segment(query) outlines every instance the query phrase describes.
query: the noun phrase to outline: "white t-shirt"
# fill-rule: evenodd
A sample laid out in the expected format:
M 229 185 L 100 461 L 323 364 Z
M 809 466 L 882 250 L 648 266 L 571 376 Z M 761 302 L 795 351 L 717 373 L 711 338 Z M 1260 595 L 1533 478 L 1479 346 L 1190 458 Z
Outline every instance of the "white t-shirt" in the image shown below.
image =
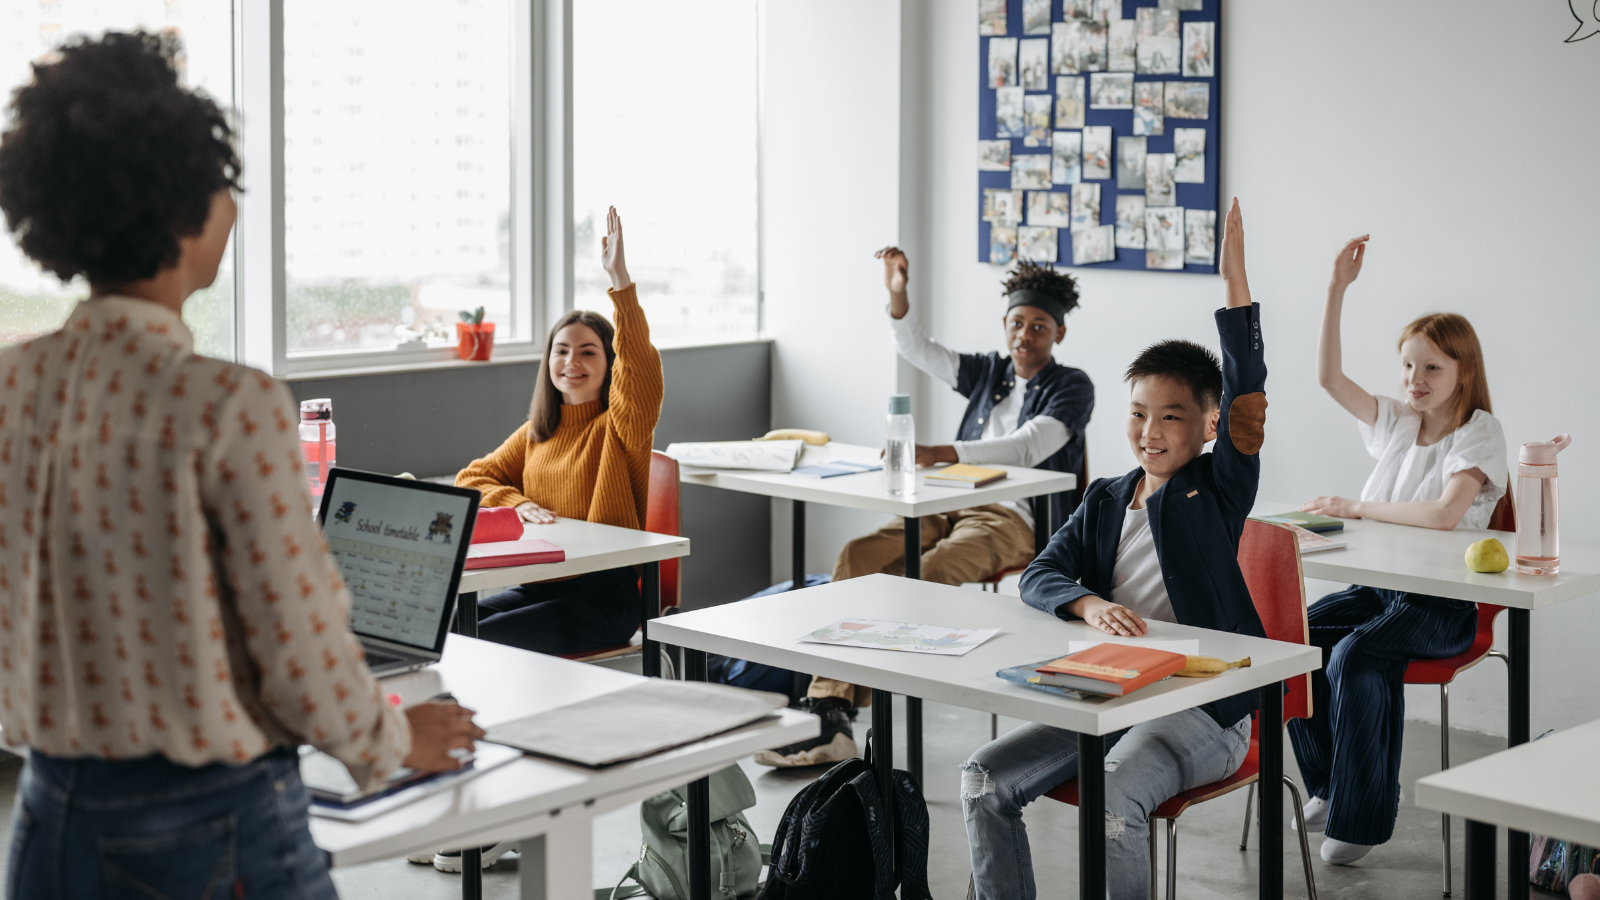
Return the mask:
M 1429 447 L 1416 444 L 1422 418 L 1407 404 L 1391 397 L 1377 396 L 1378 413 L 1372 427 L 1360 422 L 1360 432 L 1369 452 L 1378 462 L 1362 491 L 1360 500 L 1379 502 L 1439 501 L 1446 484 L 1455 473 L 1477 468 L 1488 477 L 1457 527 L 1468 529 L 1486 529 L 1497 502 L 1505 494 L 1508 481 L 1507 448 L 1501 424 L 1488 411 L 1476 410 L 1468 422 Z
M 1175 614 L 1166 588 L 1149 521 L 1148 506 L 1141 509 L 1126 509 L 1115 565 L 1110 601 L 1128 608 L 1144 619 L 1176 623 Z

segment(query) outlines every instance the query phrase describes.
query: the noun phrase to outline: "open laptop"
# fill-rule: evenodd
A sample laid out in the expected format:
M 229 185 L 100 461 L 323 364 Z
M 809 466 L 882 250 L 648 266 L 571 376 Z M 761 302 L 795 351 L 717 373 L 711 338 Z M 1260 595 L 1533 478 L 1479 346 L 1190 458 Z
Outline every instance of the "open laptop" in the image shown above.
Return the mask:
M 329 475 L 318 516 L 329 548 L 351 595 L 350 625 L 365 651 L 367 664 L 375 675 L 386 676 L 417 669 L 440 660 L 449 628 L 480 499 L 479 491 L 333 467 Z

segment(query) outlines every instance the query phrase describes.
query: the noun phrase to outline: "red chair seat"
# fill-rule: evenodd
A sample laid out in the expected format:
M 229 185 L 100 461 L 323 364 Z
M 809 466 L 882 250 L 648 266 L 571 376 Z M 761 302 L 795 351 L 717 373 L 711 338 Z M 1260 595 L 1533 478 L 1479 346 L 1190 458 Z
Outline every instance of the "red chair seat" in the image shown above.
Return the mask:
M 1451 683 L 1460 673 L 1482 661 L 1488 654 L 1494 638 L 1494 622 L 1504 608 L 1480 603 L 1478 607 L 1478 628 L 1472 645 L 1461 653 L 1442 659 L 1424 659 L 1414 660 L 1408 665 L 1404 680 L 1407 684 L 1439 685 Z
M 1211 799 L 1258 781 L 1259 773 L 1259 749 L 1257 735 L 1253 732 L 1247 757 L 1238 770 L 1227 778 L 1183 792 L 1165 801 L 1151 813 L 1150 818 L 1176 818 L 1192 804 Z M 1078 802 L 1078 782 L 1075 778 L 1047 792 L 1046 796 L 1075 807 Z

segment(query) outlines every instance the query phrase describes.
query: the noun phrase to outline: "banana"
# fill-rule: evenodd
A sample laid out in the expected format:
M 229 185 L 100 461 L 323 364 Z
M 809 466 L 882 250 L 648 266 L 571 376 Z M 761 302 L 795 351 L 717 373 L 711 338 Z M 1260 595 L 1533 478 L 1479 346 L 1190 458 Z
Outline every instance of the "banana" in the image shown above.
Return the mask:
M 1182 677 L 1212 677 L 1230 669 L 1248 667 L 1252 664 L 1249 657 L 1228 663 L 1216 658 L 1196 656 L 1186 656 L 1186 667 L 1175 675 Z
M 799 429 L 777 429 L 770 431 L 765 435 L 754 439 L 758 441 L 777 440 L 801 440 L 810 445 L 827 445 L 831 439 L 827 433 L 813 430 Z

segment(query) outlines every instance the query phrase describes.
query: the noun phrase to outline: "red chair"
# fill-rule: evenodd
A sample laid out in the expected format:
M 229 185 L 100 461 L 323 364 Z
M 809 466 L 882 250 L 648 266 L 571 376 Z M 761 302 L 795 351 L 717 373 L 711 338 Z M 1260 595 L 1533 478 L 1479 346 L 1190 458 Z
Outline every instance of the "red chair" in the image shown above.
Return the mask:
M 678 463 L 660 451 L 652 451 L 648 486 L 645 532 L 678 536 L 681 532 L 681 498 Z M 660 561 L 660 605 L 658 614 L 663 615 L 669 610 L 679 607 L 681 600 L 681 559 L 674 558 Z M 562 655 L 568 659 L 584 662 L 596 662 L 642 652 L 643 634 L 642 627 L 628 643 L 607 649 Z M 662 648 L 662 671 L 668 678 L 673 677 L 673 668 L 670 655 Z
M 1253 601 L 1269 639 L 1309 645 L 1304 584 L 1297 536 L 1287 527 L 1249 519 L 1242 534 L 1238 559 Z M 1157 843 L 1155 819 L 1167 820 L 1167 900 L 1176 900 L 1176 819 L 1191 806 L 1227 794 L 1242 787 L 1253 786 L 1259 779 L 1259 734 L 1253 729 L 1248 755 L 1238 770 L 1226 779 L 1186 791 L 1159 805 L 1150 815 L 1151 892 L 1154 896 L 1157 872 Z M 1290 679 L 1283 706 L 1284 722 L 1311 716 L 1311 674 Z M 1309 898 L 1317 899 L 1309 845 L 1304 826 L 1300 790 L 1289 775 L 1282 778 L 1292 795 Z M 1076 777 L 1048 792 L 1045 796 L 1075 806 L 1078 801 L 1078 783 Z M 1246 821 L 1248 827 L 1250 802 L 1247 798 Z
M 1415 660 L 1408 665 L 1404 680 L 1406 684 L 1439 685 L 1441 701 L 1441 770 L 1450 768 L 1449 743 L 1449 685 L 1463 672 L 1491 656 L 1508 662 L 1506 655 L 1492 648 L 1495 622 L 1505 607 L 1479 603 L 1477 631 L 1472 645 L 1460 654 L 1442 659 Z M 1512 532 L 1516 530 L 1514 500 L 1509 486 L 1492 513 L 1488 528 L 1495 531 Z M 1451 830 L 1450 815 L 1442 814 L 1443 875 L 1443 896 L 1450 896 L 1452 891 Z

